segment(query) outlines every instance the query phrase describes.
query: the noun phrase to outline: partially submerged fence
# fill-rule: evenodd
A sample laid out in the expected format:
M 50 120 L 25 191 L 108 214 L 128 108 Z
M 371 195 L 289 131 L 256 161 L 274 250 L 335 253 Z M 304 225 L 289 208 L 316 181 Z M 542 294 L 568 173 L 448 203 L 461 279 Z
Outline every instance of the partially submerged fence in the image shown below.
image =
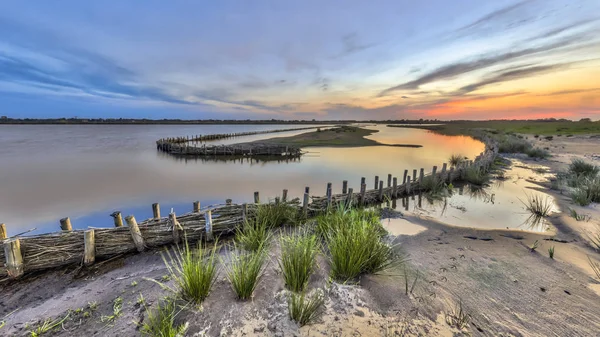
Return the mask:
M 103 259 L 125 253 L 138 251 L 179 242 L 184 234 L 189 240 L 211 239 L 215 236 L 228 234 L 244 223 L 244 219 L 252 217 L 257 206 L 260 202 L 259 192 L 254 192 L 254 203 L 242 204 L 233 204 L 229 198 L 225 204 L 212 206 L 201 209 L 198 201 L 194 202 L 192 212 L 178 216 L 174 213 L 161 217 L 159 204 L 153 204 L 153 218 L 138 223 L 132 214 L 125 218 L 126 227 L 120 212 L 113 212 L 114 228 L 90 228 L 83 230 L 73 230 L 69 218 L 60 219 L 61 232 L 31 236 L 18 236 L 7 238 L 5 225 L 0 223 L 0 238 L 4 248 L 0 253 L 0 261 L 5 261 L 4 267 L 0 269 L 0 279 L 5 277 L 16 278 L 27 272 L 36 271 L 78 263 L 90 266 L 97 259 Z M 376 204 L 425 192 L 431 180 L 450 183 L 462 179 L 469 169 L 490 170 L 498 152 L 497 145 L 490 139 L 482 139 L 486 144 L 486 150 L 472 161 L 464 162 L 456 167 L 449 167 L 444 163 L 441 168 L 433 166 L 432 171 L 426 175 L 424 169 L 404 170 L 401 182 L 393 174 L 388 174 L 387 182 L 376 175 L 372 189 L 367 188 L 366 177 L 361 179 L 359 192 L 347 187 L 349 182 L 343 181 L 341 194 L 333 194 L 331 182 L 327 184 L 326 196 L 310 196 L 310 188 L 306 186 L 302 201 L 295 199 L 288 201 L 288 190 L 283 190 L 282 196 L 275 198 L 274 203 L 288 203 L 306 216 L 312 216 L 342 203 L 366 206 Z

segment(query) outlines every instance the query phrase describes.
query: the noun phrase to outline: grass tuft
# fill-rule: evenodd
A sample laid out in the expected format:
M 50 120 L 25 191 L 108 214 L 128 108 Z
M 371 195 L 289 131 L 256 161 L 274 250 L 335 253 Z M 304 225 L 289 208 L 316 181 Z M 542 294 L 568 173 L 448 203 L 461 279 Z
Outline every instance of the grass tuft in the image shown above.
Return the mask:
M 244 224 L 236 229 L 236 233 L 235 237 L 237 242 L 245 249 L 251 251 L 255 251 L 263 247 L 267 247 L 272 237 L 271 230 L 267 219 L 257 217 L 249 221 L 244 221 Z
M 473 166 L 467 168 L 464 175 L 464 179 L 468 182 L 475 185 L 479 186 L 483 186 L 489 183 L 490 179 L 490 175 L 486 172 L 480 168 Z
M 569 173 L 579 176 L 592 177 L 597 176 L 600 172 L 600 167 L 588 163 L 581 159 L 574 159 L 569 166 Z
M 521 201 L 525 207 L 526 210 L 530 212 L 532 217 L 540 218 L 549 216 L 553 206 L 552 201 L 550 197 L 542 198 L 541 195 L 534 194 L 532 195 L 527 195 L 527 198 L 525 202 Z
M 187 323 L 180 325 L 175 325 L 175 318 L 178 313 L 178 309 L 175 300 L 171 299 L 165 299 L 161 304 L 160 302 L 155 310 L 148 310 L 148 315 L 141 329 L 142 334 L 154 337 L 176 337 L 183 336 L 188 327 Z
M 451 166 L 455 167 L 462 163 L 464 160 L 464 156 L 460 154 L 452 154 L 449 158 L 449 162 Z
M 117 297 L 113 302 L 113 311 L 112 315 L 105 315 L 101 316 L 101 322 L 105 322 L 110 323 L 122 315 L 122 310 L 123 300 L 121 297 Z
M 169 273 L 168 278 L 175 281 L 175 289 L 162 283 L 158 283 L 164 288 L 172 291 L 181 295 L 183 299 L 198 303 L 204 301 L 209 294 L 215 281 L 218 272 L 216 264 L 217 262 L 217 241 L 211 250 L 204 249 L 199 242 L 197 249 L 190 248 L 190 244 L 186 241 L 183 249 L 177 248 L 173 254 L 168 249 L 166 252 L 166 257 L 163 253 L 163 260 Z
M 64 318 L 57 318 L 56 320 L 48 319 L 44 320 L 38 327 L 33 330 L 29 331 L 31 337 L 37 337 L 42 335 L 61 325 L 67 320 L 70 315 L 70 311 Z
M 227 277 L 238 298 L 242 300 L 246 300 L 251 298 L 259 282 L 262 275 L 263 275 L 267 253 L 265 248 L 262 247 L 257 250 L 252 252 L 238 251 L 236 255 L 232 256 L 230 265 L 227 269 Z
M 317 255 L 319 250 L 318 240 L 316 234 L 310 234 L 305 231 L 297 231 L 290 235 L 281 237 L 281 257 L 279 263 L 285 282 L 287 288 L 294 292 L 303 292 L 308 284 L 309 279 L 315 268 Z
M 554 259 L 555 248 L 556 247 L 552 246 L 548 248 L 548 253 L 550 258 L 553 259 Z
M 592 270 L 595 274 L 598 280 L 599 282 L 600 280 L 600 263 L 593 261 L 591 257 L 589 255 L 588 258 L 588 262 Z
M 462 300 L 459 300 L 459 302 L 452 306 L 449 310 L 445 312 L 445 317 L 446 323 L 450 326 L 461 330 L 467 326 L 471 320 L 471 316 L 463 305 Z
M 590 241 L 592 245 L 596 250 L 600 252 L 600 232 L 598 232 L 594 235 L 590 235 L 589 238 Z
M 527 149 L 526 153 L 529 157 L 534 158 L 545 159 L 551 157 L 551 155 L 547 150 L 539 148 L 532 148 L 528 150 Z
M 308 296 L 303 292 L 299 294 L 294 293 L 290 293 L 290 297 L 288 299 L 288 310 L 291 319 L 295 321 L 301 326 L 309 324 L 315 321 L 323 312 L 324 298 L 323 292 L 319 290 L 315 291 L 312 296 Z

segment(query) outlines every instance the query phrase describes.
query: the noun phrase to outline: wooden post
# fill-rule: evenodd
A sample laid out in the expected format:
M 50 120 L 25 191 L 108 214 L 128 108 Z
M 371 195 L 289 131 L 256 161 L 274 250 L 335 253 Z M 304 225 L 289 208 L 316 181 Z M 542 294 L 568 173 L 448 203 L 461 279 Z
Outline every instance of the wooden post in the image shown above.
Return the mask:
M 17 278 L 23 275 L 24 271 L 23 264 L 23 260 L 20 247 L 20 243 L 19 239 L 12 239 L 4 242 L 4 249 L 6 264 L 8 275 L 12 278 Z
M 408 170 L 406 170 L 404 171 L 403 180 L 403 184 L 406 184 L 407 180 L 408 172 Z
M 352 205 L 353 195 L 353 188 L 349 188 L 347 197 L 346 198 L 346 207 L 350 207 Z
M 451 167 L 449 170 L 448 178 L 448 182 L 451 183 L 453 182 L 454 167 Z
M 212 214 L 210 208 L 205 214 L 205 225 L 206 237 L 207 241 L 212 241 L 213 239 L 213 229 Z
M 413 178 L 413 182 L 416 182 L 417 180 L 417 170 L 415 169 L 413 169 L 413 173 L 412 178 Z
M 387 185 L 387 187 L 391 187 L 392 181 L 392 175 L 390 174 L 388 174 Z
M 332 183 L 330 182 L 328 182 L 326 186 L 326 196 L 330 196 L 332 191 Z
M 383 200 L 383 181 L 380 181 L 379 184 L 379 199 L 380 201 Z
M 72 227 L 71 222 L 69 217 L 65 217 L 65 218 L 60 219 L 60 224 L 61 230 L 68 231 L 72 231 Z
M 348 186 L 348 182 L 347 180 L 343 180 L 342 193 L 342 194 L 346 194 L 347 192 Z
M 244 223 L 247 219 L 247 214 L 248 212 L 247 205 L 248 204 L 244 203 L 242 205 L 242 219 Z
M 135 218 L 133 215 L 131 215 L 126 217 L 126 222 L 129 227 L 131 234 L 133 240 L 137 250 L 140 252 L 144 251 L 145 248 L 143 238 Z
M 326 193 L 327 201 L 327 207 L 328 209 L 331 205 L 332 201 L 332 183 L 327 183 Z
M 366 184 L 366 178 L 365 177 L 361 177 L 361 185 Z
M 305 190 L 303 201 L 303 216 L 306 217 L 307 217 L 308 213 L 309 193 L 309 187 L 306 187 Z
M 123 219 L 120 211 L 116 211 L 109 215 L 112 217 L 113 217 L 115 227 L 123 227 Z
M 409 176 L 407 176 L 407 181 L 405 185 L 405 189 L 407 196 L 410 193 L 411 189 L 411 177 Z
M 422 167 L 420 170 L 419 181 L 419 182 L 420 187 L 423 183 L 424 177 L 424 170 Z
M 364 205 L 365 201 L 366 193 L 366 184 L 364 183 L 361 184 L 360 197 L 360 201 L 361 205 Z
M 8 236 L 7 237 L 6 225 L 3 223 L 1 223 L 0 226 L 0 240 L 6 239 Z
M 172 227 L 172 232 L 174 243 L 177 244 L 180 242 L 181 235 L 180 234 L 180 229 L 181 227 L 177 220 L 175 212 L 171 212 L 170 214 L 169 212 L 169 222 L 173 228 Z
M 280 197 L 275 197 L 275 204 L 278 205 L 280 204 Z
M 287 202 L 288 189 L 287 191 L 287 189 L 283 189 L 282 196 L 282 202 L 285 202 L 283 203 Z
M 446 176 L 447 167 L 447 163 L 443 163 L 442 169 L 441 172 L 441 176 L 443 181 L 447 181 L 446 177 L 445 174 Z
M 95 261 L 95 234 L 94 229 L 91 229 L 84 231 L 84 265 L 88 266 L 94 263 Z
M 153 215 L 153 219 L 156 220 L 160 220 L 160 207 L 158 203 L 153 203 L 155 204 L 152 204 Z
M 375 176 L 374 189 L 377 189 L 379 184 L 379 177 L 377 176 Z
M 232 199 L 226 199 L 226 205 L 230 206 L 231 204 L 232 206 Z
M 200 211 L 200 202 L 198 201 L 194 201 L 193 204 L 193 212 L 195 213 L 199 213 Z
M 254 193 L 254 202 L 255 204 L 259 204 L 260 202 L 259 192 L 257 191 L 255 192 Z
M 393 180 L 392 197 L 393 198 L 395 199 L 397 195 L 398 191 L 397 193 L 397 177 L 394 177 Z

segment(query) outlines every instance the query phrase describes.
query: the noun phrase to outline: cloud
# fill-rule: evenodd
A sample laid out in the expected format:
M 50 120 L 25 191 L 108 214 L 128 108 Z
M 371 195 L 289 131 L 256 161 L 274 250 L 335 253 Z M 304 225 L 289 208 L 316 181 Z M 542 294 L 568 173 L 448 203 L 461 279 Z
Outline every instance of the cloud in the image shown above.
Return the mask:
M 548 93 L 535 95 L 538 96 L 552 96 L 565 95 L 577 93 L 600 91 L 600 88 L 590 88 L 588 89 L 579 89 L 565 90 L 555 91 Z
M 491 84 L 499 83 L 503 82 L 516 80 L 522 78 L 543 73 L 562 68 L 566 66 L 565 64 L 556 64 L 554 65 L 538 66 L 522 68 L 523 69 L 512 70 L 503 72 L 497 75 L 463 87 L 458 90 L 459 93 L 466 93 L 478 90 L 482 88 Z

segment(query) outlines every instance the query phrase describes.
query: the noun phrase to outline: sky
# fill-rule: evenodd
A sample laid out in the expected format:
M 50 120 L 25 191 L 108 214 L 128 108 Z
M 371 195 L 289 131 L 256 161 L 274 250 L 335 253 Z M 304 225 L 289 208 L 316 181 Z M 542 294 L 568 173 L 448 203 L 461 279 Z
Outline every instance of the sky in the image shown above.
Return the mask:
M 600 118 L 600 0 L 454 0 L 290 1 L 278 0 L 162 1 L 154 0 L 84 1 L 78 0 L 32 1 L 2 1 L 0 13 L 0 114 L 16 118 L 78 117 L 82 118 L 283 119 L 453 119 Z

